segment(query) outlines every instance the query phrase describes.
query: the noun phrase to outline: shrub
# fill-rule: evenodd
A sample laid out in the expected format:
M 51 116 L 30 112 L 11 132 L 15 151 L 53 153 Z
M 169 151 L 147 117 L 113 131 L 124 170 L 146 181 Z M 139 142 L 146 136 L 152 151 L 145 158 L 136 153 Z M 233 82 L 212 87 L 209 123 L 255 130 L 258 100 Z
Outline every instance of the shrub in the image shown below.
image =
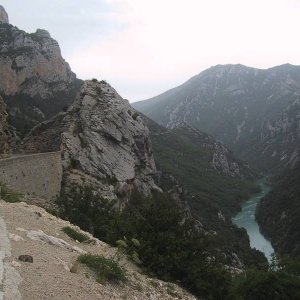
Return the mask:
M 233 287 L 233 291 L 232 295 L 230 299 L 257 300 L 273 299 L 284 300 L 295 300 L 300 299 L 300 278 L 286 274 L 281 272 L 268 271 L 260 271 L 252 269 L 245 272 L 246 273 L 237 277 L 234 282 Z
M 89 254 L 84 254 L 86 255 L 81 255 L 78 257 L 78 261 L 83 264 L 84 264 L 91 269 L 95 273 L 97 277 L 97 281 L 102 284 L 105 284 L 107 281 L 112 282 L 120 282 L 118 281 L 124 282 L 127 280 L 126 275 L 126 270 L 122 267 L 115 261 L 112 259 L 108 259 L 102 256 L 98 256 Z
M 114 257 L 120 258 L 118 254 L 122 253 L 126 254 L 129 259 L 138 264 L 141 264 L 141 262 L 139 258 L 138 249 L 140 248 L 140 244 L 139 240 L 133 238 L 131 239 L 127 239 L 124 235 L 123 239 L 115 241 L 118 249 Z
M 8 188 L 7 187 L 5 184 L 0 183 L 0 191 L 1 195 L 0 199 L 3 199 L 5 202 L 14 203 L 22 201 L 23 195 L 22 193 L 16 192 L 13 191 Z
M 89 236 L 86 235 L 79 232 L 72 228 L 68 226 L 67 227 L 63 227 L 62 230 L 65 233 L 70 237 L 75 240 L 76 240 L 81 243 L 86 241 L 90 239 Z
M 137 112 L 134 112 L 132 115 L 132 117 L 135 121 L 139 115 Z

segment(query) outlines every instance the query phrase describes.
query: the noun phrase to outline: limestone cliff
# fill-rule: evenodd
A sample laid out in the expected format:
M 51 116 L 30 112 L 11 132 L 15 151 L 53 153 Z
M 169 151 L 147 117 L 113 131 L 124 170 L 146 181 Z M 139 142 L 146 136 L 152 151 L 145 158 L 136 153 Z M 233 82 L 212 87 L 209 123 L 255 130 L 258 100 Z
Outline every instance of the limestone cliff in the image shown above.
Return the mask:
M 10 147 L 11 141 L 11 136 L 9 128 L 7 123 L 7 119 L 8 115 L 6 111 L 6 106 L 2 98 L 0 96 L 0 158 L 2 158 L 8 156 L 10 156 L 9 155 L 11 151 L 11 145 Z
M 101 195 L 108 198 L 128 199 L 130 191 L 136 188 L 145 195 L 149 195 L 153 189 L 158 190 L 152 178 L 156 171 L 148 130 L 139 116 L 130 106 L 128 102 L 120 97 L 110 85 L 103 81 L 99 82 L 94 80 L 86 81 L 77 98 L 67 112 L 62 113 L 34 128 L 24 140 L 23 151 L 28 152 L 40 152 L 61 150 L 64 171 L 65 185 L 67 186 L 73 183 L 87 183 L 98 187 L 101 191 Z
M 53 39 L 47 31 L 39 29 L 34 33 L 29 34 L 5 22 L 4 9 L 0 10 L 0 19 L 4 20 L 0 24 L 0 93 L 5 96 L 11 118 L 14 125 L 23 132 L 27 130 L 39 121 L 42 121 L 52 116 L 62 110 L 64 106 L 69 105 L 75 98 L 79 83 L 69 66 L 62 57 L 60 49 L 57 41 Z
M 0 23 L 9 23 L 9 20 L 8 15 L 3 6 L 0 5 Z

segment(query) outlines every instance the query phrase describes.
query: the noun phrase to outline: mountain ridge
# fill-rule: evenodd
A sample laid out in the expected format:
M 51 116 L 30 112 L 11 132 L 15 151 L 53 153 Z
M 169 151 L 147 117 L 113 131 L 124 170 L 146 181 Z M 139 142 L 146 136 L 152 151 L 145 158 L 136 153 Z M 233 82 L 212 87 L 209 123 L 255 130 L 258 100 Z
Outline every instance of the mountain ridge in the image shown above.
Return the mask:
M 250 162 L 254 166 L 265 172 L 269 169 L 292 165 L 299 161 L 298 142 L 300 129 L 297 123 L 300 117 L 300 67 L 287 64 L 263 70 L 252 68 L 241 65 L 218 65 L 204 71 L 193 77 L 183 84 L 156 97 L 144 101 L 132 103 L 132 106 L 165 127 L 173 128 L 186 123 L 216 137 L 222 141 L 242 159 Z

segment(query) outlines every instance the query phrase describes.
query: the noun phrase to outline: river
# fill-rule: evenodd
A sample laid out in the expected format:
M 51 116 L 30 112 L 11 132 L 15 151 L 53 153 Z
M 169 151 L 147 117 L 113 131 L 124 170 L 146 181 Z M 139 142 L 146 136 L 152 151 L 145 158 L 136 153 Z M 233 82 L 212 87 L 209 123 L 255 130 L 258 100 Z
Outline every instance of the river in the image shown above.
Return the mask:
M 232 218 L 232 222 L 238 226 L 245 228 L 248 234 L 250 241 L 250 246 L 257 249 L 264 253 L 269 262 L 271 261 L 271 255 L 275 252 L 271 244 L 260 232 L 258 224 L 255 219 L 255 213 L 256 207 L 261 198 L 265 196 L 271 189 L 264 183 L 264 180 L 259 180 L 258 183 L 262 190 L 260 193 L 255 194 L 250 198 L 242 204 L 242 209 L 237 215 Z

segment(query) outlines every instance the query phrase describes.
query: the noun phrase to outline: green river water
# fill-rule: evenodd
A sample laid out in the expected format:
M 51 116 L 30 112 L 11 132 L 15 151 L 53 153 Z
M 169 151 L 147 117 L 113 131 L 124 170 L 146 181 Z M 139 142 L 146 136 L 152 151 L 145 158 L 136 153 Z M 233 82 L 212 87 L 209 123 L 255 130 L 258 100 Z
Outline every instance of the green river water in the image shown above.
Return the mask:
M 264 180 L 260 180 L 258 183 L 261 187 L 262 191 L 259 193 L 254 195 L 242 204 L 242 209 L 237 215 L 232 218 L 232 222 L 238 226 L 245 228 L 248 234 L 250 241 L 250 246 L 257 249 L 264 253 L 270 263 L 271 259 L 271 255 L 275 252 L 271 244 L 260 232 L 258 224 L 255 219 L 255 213 L 256 207 L 259 202 L 270 190 L 268 186 L 264 184 Z

